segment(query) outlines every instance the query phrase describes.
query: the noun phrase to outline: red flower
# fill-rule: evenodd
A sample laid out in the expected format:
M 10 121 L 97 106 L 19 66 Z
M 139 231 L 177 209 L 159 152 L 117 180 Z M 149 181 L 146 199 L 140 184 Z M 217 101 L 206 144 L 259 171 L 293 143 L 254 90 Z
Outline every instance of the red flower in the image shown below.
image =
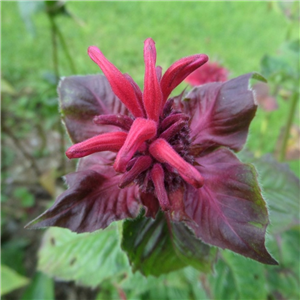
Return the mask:
M 247 137 L 248 129 L 257 107 L 248 81 L 258 74 L 247 74 L 223 83 L 212 83 L 195 88 L 185 96 L 169 98 L 172 91 L 178 85 L 190 74 L 209 59 L 205 54 L 199 54 L 180 59 L 169 67 L 162 77 L 162 69 L 156 65 L 156 51 L 154 41 L 148 38 L 144 46 L 145 76 L 143 93 L 128 74 L 122 74 L 112 63 L 108 61 L 99 49 L 93 46 L 89 48 L 88 52 L 93 61 L 99 65 L 105 75 L 75 76 L 63 79 L 59 87 L 62 115 L 69 134 L 75 144 L 66 151 L 68 158 L 80 158 L 77 172 L 67 175 L 66 180 L 70 188 L 56 200 L 53 206 L 28 226 L 32 228 L 55 226 L 65 227 L 77 232 L 88 232 L 107 227 L 112 221 L 136 217 L 141 206 L 145 208 L 147 217 L 155 218 L 160 209 L 171 222 L 182 222 L 192 229 L 196 237 L 209 244 L 229 249 L 246 256 L 268 264 L 276 263 L 264 247 L 264 239 L 268 218 L 267 209 L 260 192 L 254 168 L 250 165 L 241 163 L 232 151 L 241 151 Z M 181 228 L 179 232 L 187 232 Z
M 212 82 L 224 82 L 228 80 L 228 70 L 219 65 L 219 64 L 215 62 L 213 63 L 209 63 L 205 64 L 203 67 L 197 69 L 192 73 L 185 79 L 186 82 L 193 86 L 195 86 Z

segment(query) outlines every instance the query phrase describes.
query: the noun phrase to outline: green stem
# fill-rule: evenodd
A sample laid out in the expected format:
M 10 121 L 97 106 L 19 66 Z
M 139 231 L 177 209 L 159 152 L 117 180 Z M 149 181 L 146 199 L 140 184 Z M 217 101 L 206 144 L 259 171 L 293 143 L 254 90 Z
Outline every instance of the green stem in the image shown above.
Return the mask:
M 199 278 L 201 283 L 202 287 L 204 290 L 208 298 L 209 299 L 213 299 L 212 292 L 207 279 L 205 275 L 203 274 L 201 274 Z
M 59 79 L 59 75 L 58 60 L 57 42 L 56 35 L 56 27 L 52 16 L 48 14 L 51 26 L 51 30 L 52 46 L 52 55 L 54 72 L 56 77 L 56 81 L 60 80 Z
M 299 92 L 294 92 L 294 93 L 291 98 L 290 108 L 285 128 L 284 127 L 284 132 L 283 139 L 279 153 L 279 155 L 278 160 L 281 162 L 285 160 L 287 146 L 290 133 L 291 126 L 292 126 L 296 108 L 298 102 L 299 96 Z
M 61 168 L 62 172 L 65 172 L 66 167 L 65 162 L 65 131 L 62 124 L 60 120 L 59 121 L 59 125 L 58 123 L 59 128 L 60 138 L 60 144 L 61 162 Z
M 40 177 L 41 173 L 38 166 L 35 161 L 34 157 L 29 153 L 26 151 L 21 142 L 19 138 L 15 136 L 12 130 L 7 126 L 3 123 L 1 124 L 3 131 L 3 132 L 7 133 L 7 134 L 12 140 L 15 144 L 17 148 L 23 155 L 28 161 L 30 161 L 32 167 L 38 178 Z
M 260 129 L 259 147 L 258 148 L 255 152 L 255 157 L 259 157 L 263 154 L 262 153 L 265 143 L 265 138 L 264 138 L 266 133 L 268 129 L 269 123 L 269 116 L 270 116 L 269 112 L 266 112 L 265 115 L 264 120 L 263 118 L 262 123 Z
M 70 68 L 72 73 L 75 74 L 77 73 L 75 65 L 72 59 L 72 57 L 69 51 L 67 44 L 63 35 L 59 28 L 56 24 L 53 17 L 53 24 L 54 24 L 57 35 L 60 40 L 62 47 L 69 62 Z
M 57 82 L 58 82 L 60 77 L 58 63 L 58 53 L 57 40 L 57 36 L 59 36 L 58 28 L 57 27 L 54 20 L 54 16 L 50 14 L 48 14 L 51 26 L 52 43 L 53 53 L 53 65 L 56 78 Z M 60 119 L 58 122 L 58 130 L 60 134 L 60 142 L 61 162 L 61 168 L 64 173 L 65 169 L 65 143 L 64 130 L 62 126 Z

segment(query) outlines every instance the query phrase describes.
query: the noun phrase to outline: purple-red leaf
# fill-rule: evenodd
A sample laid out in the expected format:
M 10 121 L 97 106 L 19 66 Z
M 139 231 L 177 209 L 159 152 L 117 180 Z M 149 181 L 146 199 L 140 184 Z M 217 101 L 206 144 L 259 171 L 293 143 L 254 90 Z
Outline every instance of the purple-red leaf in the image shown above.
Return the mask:
M 123 189 L 119 189 L 118 184 L 119 184 L 121 175 L 117 175 L 111 165 L 109 164 L 110 160 L 105 158 L 100 154 L 94 154 L 81 159 L 78 170 L 80 171 L 66 175 L 66 180 L 70 188 L 59 196 L 56 200 L 53 206 L 40 216 L 27 225 L 28 228 L 34 229 L 52 226 L 64 227 L 78 233 L 95 231 L 101 228 L 106 228 L 111 222 L 127 218 L 134 218 L 138 214 L 139 208 L 139 204 L 138 200 L 139 196 L 138 187 L 134 185 Z
M 236 151 L 241 150 L 246 141 L 249 126 L 255 114 L 257 107 L 253 91 L 250 85 L 250 79 L 257 79 L 262 80 L 264 79 L 254 72 L 237 77 L 224 83 L 210 83 L 194 88 L 186 97 L 183 102 L 185 112 L 191 116 L 190 126 L 191 132 L 191 137 L 193 141 L 193 152 L 196 155 L 207 148 L 220 146 L 226 146 Z
M 206 243 L 220 247 L 229 249 L 242 255 L 266 264 L 278 264 L 267 251 L 265 247 L 265 238 L 266 228 L 268 224 L 268 212 L 256 179 L 256 172 L 253 166 L 248 164 L 242 164 L 235 156 L 232 152 L 225 148 L 220 148 L 203 157 L 196 159 L 199 164 L 197 168 L 204 177 L 204 184 L 202 188 L 196 189 L 187 184 L 185 198 L 186 208 L 186 212 L 198 226 L 191 223 L 188 225 L 193 228 L 197 237 L 202 239 Z
M 93 117 L 101 115 L 122 114 L 127 115 L 129 114 L 128 110 L 112 91 L 111 87 L 106 78 L 102 75 L 88 75 L 86 76 L 72 76 L 63 78 L 60 82 L 58 89 L 62 117 L 68 132 L 73 142 L 77 143 L 99 134 L 119 130 L 119 128 L 111 125 L 96 125 L 93 121 Z

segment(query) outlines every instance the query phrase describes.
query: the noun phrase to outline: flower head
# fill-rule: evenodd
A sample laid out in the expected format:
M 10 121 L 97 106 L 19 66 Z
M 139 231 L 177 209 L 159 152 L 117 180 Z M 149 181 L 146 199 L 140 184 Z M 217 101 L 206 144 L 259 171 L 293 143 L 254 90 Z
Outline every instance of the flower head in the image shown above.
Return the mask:
M 93 61 L 97 63 L 105 75 L 85 76 L 75 76 L 63 79 L 59 87 L 62 114 L 67 129 L 74 143 L 65 154 L 70 158 L 81 158 L 76 172 L 65 176 L 70 188 L 58 198 L 53 206 L 28 226 L 32 228 L 55 226 L 66 227 L 77 232 L 89 232 L 106 227 L 114 220 L 137 217 L 140 207 L 145 207 L 146 217 L 155 218 L 160 210 L 170 222 L 183 222 L 192 230 L 196 237 L 209 244 L 229 249 L 246 256 L 268 264 L 276 263 L 266 250 L 264 244 L 264 237 L 268 219 L 266 206 L 261 196 L 256 177 L 256 172 L 252 166 L 240 162 L 233 152 L 241 150 L 247 138 L 248 128 L 257 108 L 249 80 L 258 74 L 247 74 L 223 83 L 219 82 L 203 85 L 194 89 L 186 95 L 170 98 L 171 93 L 186 77 L 209 60 L 205 54 L 199 54 L 185 57 L 172 64 L 163 75 L 160 67 L 156 65 L 156 52 L 154 40 L 148 38 L 144 45 L 145 74 L 143 92 L 128 74 L 123 74 L 94 46 L 90 47 L 88 52 Z
M 208 62 L 202 68 L 198 68 L 185 79 L 186 82 L 193 86 L 196 86 L 212 82 L 224 82 L 228 80 L 228 70 L 217 63 L 215 62 L 212 63 Z

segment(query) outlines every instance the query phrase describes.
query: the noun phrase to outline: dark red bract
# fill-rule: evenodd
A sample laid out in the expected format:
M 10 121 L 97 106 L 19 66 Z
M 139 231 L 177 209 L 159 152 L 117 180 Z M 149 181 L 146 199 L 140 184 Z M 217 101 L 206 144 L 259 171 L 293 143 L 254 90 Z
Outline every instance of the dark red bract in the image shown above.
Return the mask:
M 169 67 L 163 75 L 160 67 L 156 66 L 156 52 L 154 40 L 148 38 L 144 46 L 145 76 L 143 93 L 129 75 L 123 74 L 111 63 L 105 57 L 99 49 L 93 46 L 89 48 L 89 55 L 99 66 L 105 75 L 85 76 L 76 76 L 63 79 L 60 84 L 59 89 L 63 118 L 70 136 L 75 144 L 66 151 L 68 158 L 81 158 L 76 172 L 65 177 L 70 188 L 58 198 L 52 207 L 28 226 L 32 228 L 55 226 L 65 227 L 77 232 L 88 232 L 107 227 L 112 221 L 136 217 L 141 207 L 145 208 L 147 217 L 155 218 L 160 209 L 170 221 L 183 222 L 192 229 L 196 237 L 209 244 L 228 249 L 267 264 L 277 264 L 264 247 L 266 227 L 268 223 L 268 213 L 257 182 L 255 169 L 250 165 L 241 163 L 232 151 L 240 151 L 246 141 L 249 125 L 255 114 L 257 106 L 249 82 L 251 78 L 259 78 L 258 74 L 247 74 L 223 83 L 209 83 L 196 88 L 187 94 L 169 98 L 172 91 L 190 74 L 209 59 L 205 54 L 199 54 L 180 59 Z

